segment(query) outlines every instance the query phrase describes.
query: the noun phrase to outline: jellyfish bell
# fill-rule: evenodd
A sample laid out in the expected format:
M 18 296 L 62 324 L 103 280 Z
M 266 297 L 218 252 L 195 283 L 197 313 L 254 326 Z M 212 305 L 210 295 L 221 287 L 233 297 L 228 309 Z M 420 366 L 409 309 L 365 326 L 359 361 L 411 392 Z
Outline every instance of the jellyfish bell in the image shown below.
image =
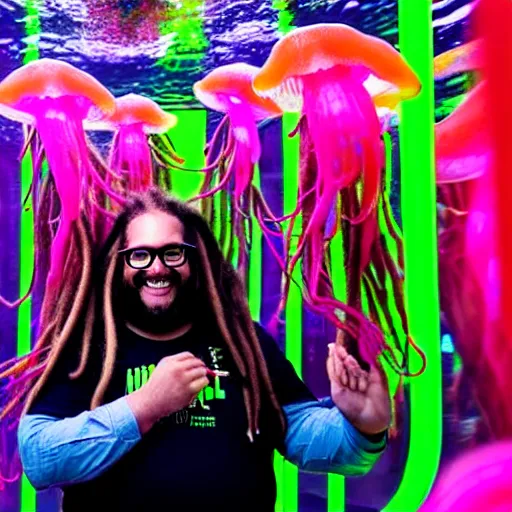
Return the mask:
M 252 88 L 252 80 L 261 69 L 244 63 L 235 63 L 216 68 L 201 80 L 194 84 L 193 89 L 198 100 L 210 109 L 227 114 L 233 126 L 233 131 L 236 139 L 243 144 L 251 147 L 251 162 L 256 163 L 259 159 L 261 152 L 259 138 L 257 134 L 256 122 L 282 115 L 282 111 L 272 100 L 258 96 Z
M 254 168 L 261 155 L 261 147 L 257 124 L 261 120 L 274 118 L 282 115 L 282 111 L 274 101 L 258 96 L 252 88 L 252 81 L 260 69 L 244 63 L 235 63 L 216 68 L 193 86 L 194 93 L 199 101 L 209 108 L 225 114 L 210 143 L 207 159 L 210 168 L 215 167 L 219 162 L 221 170 L 217 185 L 212 185 L 211 175 L 206 179 L 200 194 L 195 199 L 203 200 L 217 193 L 225 194 L 232 184 L 232 192 L 228 199 L 233 217 L 231 228 L 221 228 L 222 234 L 231 229 L 228 254 L 232 251 L 233 229 L 239 242 L 238 249 L 238 268 L 243 269 L 246 260 L 247 238 L 245 217 L 254 213 L 266 237 L 271 236 L 263 217 L 274 217 L 260 193 L 253 184 Z M 222 168 L 226 161 L 226 169 Z M 225 129 L 228 125 L 227 134 Z
M 303 93 L 305 83 L 309 76 L 321 71 L 337 70 L 339 74 L 360 83 L 364 83 L 373 93 L 375 106 L 395 106 L 400 101 L 416 96 L 420 90 L 419 80 L 400 54 L 388 43 L 378 38 L 364 34 L 345 24 L 318 24 L 295 29 L 275 44 L 268 59 L 254 80 L 253 85 L 256 92 L 261 96 L 270 97 L 286 111 L 301 111 L 304 103 Z M 328 90 L 330 84 L 325 84 Z
M 115 131 L 119 126 L 134 125 L 140 125 L 146 134 L 164 133 L 177 125 L 177 116 L 164 111 L 157 103 L 149 98 L 138 94 L 130 93 L 115 99 L 116 108 L 109 116 L 98 112 L 95 119 L 88 118 L 84 124 L 85 128 L 89 130 L 94 130 Z
M 156 102 L 151 99 L 138 94 L 131 93 L 115 99 L 116 109 L 111 115 L 98 116 L 97 120 L 87 120 L 84 124 L 86 130 L 115 132 L 108 161 L 109 167 L 116 176 L 109 176 L 109 181 L 116 190 L 122 190 L 124 194 L 135 192 L 142 192 L 154 184 L 153 170 L 152 150 L 148 141 L 148 136 L 165 133 L 177 125 L 177 117 L 164 111 Z

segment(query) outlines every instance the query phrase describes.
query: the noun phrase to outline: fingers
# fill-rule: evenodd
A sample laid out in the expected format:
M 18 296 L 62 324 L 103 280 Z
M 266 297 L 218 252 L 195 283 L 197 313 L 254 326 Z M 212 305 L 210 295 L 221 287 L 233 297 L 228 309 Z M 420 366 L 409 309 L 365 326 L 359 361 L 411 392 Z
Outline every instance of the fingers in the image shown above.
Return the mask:
M 204 377 L 209 382 L 207 378 L 207 371 L 205 366 L 201 368 L 194 368 L 190 370 L 186 373 L 186 377 L 191 381 L 196 381 L 194 380 L 200 379 Z
M 195 356 L 189 352 L 184 352 L 171 356 L 165 357 L 160 361 L 159 365 L 165 365 L 166 367 L 173 366 L 177 366 L 184 371 L 187 371 L 196 368 L 205 367 L 205 363 L 200 359 Z
M 179 361 L 184 361 L 188 359 L 196 359 L 196 355 L 195 357 L 191 352 L 182 352 L 169 357 L 164 359 Z
M 347 356 L 342 363 L 345 367 L 348 375 L 349 387 L 352 391 L 356 391 L 358 388 L 358 382 L 359 376 L 361 372 L 359 365 L 353 356 Z
M 362 393 L 366 392 L 368 388 L 368 377 L 365 372 L 361 372 L 363 373 L 359 376 L 358 383 L 358 391 Z
M 194 380 L 190 383 L 190 390 L 194 395 L 195 396 L 196 395 L 209 384 L 209 379 L 205 377 L 201 377 Z
M 341 384 L 353 391 L 358 391 L 364 393 L 368 389 L 369 381 L 369 377 L 368 373 L 362 370 L 359 364 L 353 356 L 349 355 L 345 348 L 340 344 L 331 344 L 329 347 L 329 357 L 327 363 L 328 372 L 331 379 L 337 377 Z
M 326 364 L 328 376 L 330 381 L 337 380 L 338 378 L 334 368 L 334 359 L 332 353 L 333 344 L 328 344 L 329 353 Z
M 180 366 L 183 371 L 189 371 L 194 369 L 203 368 L 206 374 L 206 367 L 205 363 L 201 360 L 196 358 L 192 359 L 188 359 L 182 362 L 181 361 L 179 366 Z
M 344 360 L 340 357 L 338 348 L 343 348 L 340 344 L 337 348 L 336 345 L 333 350 L 334 367 L 337 375 L 338 375 L 341 381 L 342 385 L 346 387 L 349 386 L 349 377 L 346 366 L 344 364 Z
M 347 351 L 343 345 L 339 343 L 336 343 L 334 346 L 335 351 L 338 356 L 342 361 L 346 359 L 349 355 Z

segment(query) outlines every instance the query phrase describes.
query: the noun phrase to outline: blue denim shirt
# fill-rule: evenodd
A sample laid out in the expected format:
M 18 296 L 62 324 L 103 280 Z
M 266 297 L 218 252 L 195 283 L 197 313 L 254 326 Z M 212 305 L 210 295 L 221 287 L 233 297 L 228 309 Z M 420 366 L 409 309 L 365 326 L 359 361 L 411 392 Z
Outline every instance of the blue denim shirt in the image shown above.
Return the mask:
M 92 480 L 105 471 L 133 447 L 141 438 L 137 422 L 126 400 L 123 396 L 115 401 L 91 411 L 86 411 L 73 418 L 60 419 L 43 415 L 27 415 L 22 418 L 18 431 L 19 450 L 26 475 L 36 489 L 41 489 Z M 347 421 L 330 399 L 286 405 L 283 409 L 288 423 L 285 443 L 285 457 L 303 470 L 314 472 L 328 472 L 346 475 L 362 475 L 369 471 L 384 450 L 386 443 L 386 436 L 375 442 L 364 436 Z

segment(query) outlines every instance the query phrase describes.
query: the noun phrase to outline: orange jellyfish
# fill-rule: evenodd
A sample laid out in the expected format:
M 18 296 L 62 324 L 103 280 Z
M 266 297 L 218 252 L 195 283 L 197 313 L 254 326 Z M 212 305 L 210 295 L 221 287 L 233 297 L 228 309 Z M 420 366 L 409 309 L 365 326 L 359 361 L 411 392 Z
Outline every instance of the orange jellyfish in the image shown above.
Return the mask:
M 170 189 L 169 165 L 183 163 L 181 159 L 177 157 L 173 150 L 172 143 L 164 134 L 176 125 L 177 119 L 175 115 L 165 112 L 155 101 L 140 95 L 131 93 L 116 99 L 116 108 L 113 114 L 99 121 L 86 124 L 86 129 L 115 131 L 108 161 L 108 166 L 112 172 L 108 177 L 108 183 L 117 190 L 122 191 L 124 195 L 129 192 L 142 192 L 154 184 L 165 184 L 167 189 Z M 162 135 L 163 139 L 157 146 L 148 140 L 149 135 Z M 155 161 L 155 168 L 160 171 L 157 176 L 154 167 Z
M 93 218 L 98 205 L 95 199 L 100 192 L 121 203 L 125 200 L 107 185 L 103 175 L 92 162 L 82 124 L 84 120 L 95 112 L 110 114 L 115 110 L 114 97 L 93 77 L 67 63 L 50 59 L 42 59 L 30 63 L 14 71 L 0 83 L 0 112 L 21 121 L 33 124 L 32 136 L 27 140 L 23 152 L 32 144 L 36 149 L 33 159 L 33 180 L 31 189 L 34 199 L 36 226 L 36 241 L 52 238 L 50 264 L 46 289 L 46 294 L 53 294 L 60 288 L 66 261 L 70 253 L 71 240 L 75 238 L 83 253 L 88 245 L 87 222 L 81 219 L 81 209 L 89 219 Z M 44 156 L 48 160 L 51 176 L 43 184 L 40 195 L 41 165 Z M 13 307 L 30 295 L 30 290 L 24 297 L 13 303 L 0 298 L 2 304 Z M 34 129 L 42 143 L 41 147 L 34 143 Z M 58 196 L 55 202 L 52 192 Z
M 344 24 L 321 24 L 293 30 L 274 46 L 268 59 L 253 81 L 253 87 L 260 96 L 271 98 L 285 111 L 302 112 L 301 137 L 310 140 L 309 165 L 302 159 L 305 169 L 301 171 L 298 209 L 305 220 L 297 249 L 286 257 L 288 276 L 303 255 L 306 299 L 312 308 L 330 320 L 353 340 L 358 340 L 359 354 L 364 361 L 373 362 L 387 345 L 381 331 L 362 314 L 356 300 L 352 307 L 333 298 L 327 272 L 325 245 L 339 231 L 343 219 L 360 228 L 358 235 L 350 239 L 347 252 L 350 263 L 347 290 L 361 289 L 362 273 L 367 267 L 373 254 L 377 251 L 379 281 L 383 272 L 390 272 L 395 283 L 401 280 L 400 270 L 375 241 L 379 238 L 376 210 L 380 197 L 382 168 L 384 163 L 380 124 L 376 108 L 395 109 L 400 101 L 414 96 L 420 91 L 420 84 L 415 74 L 396 50 L 385 41 L 364 34 Z M 282 305 L 288 290 L 284 290 Z M 341 200 L 343 210 L 337 208 Z M 310 193 L 307 201 L 301 200 Z
M 227 254 L 230 259 L 234 249 L 234 237 L 238 239 L 238 267 L 242 272 L 246 265 L 248 245 L 250 246 L 250 219 L 253 214 L 261 226 L 267 240 L 275 233 L 266 226 L 265 219 L 275 220 L 261 194 L 253 184 L 254 167 L 260 157 L 261 149 L 257 126 L 258 121 L 282 115 L 282 111 L 272 100 L 259 97 L 252 89 L 252 81 L 259 68 L 242 63 L 235 63 L 215 69 L 194 85 L 194 92 L 199 101 L 209 108 L 226 114 L 217 129 L 210 142 L 206 158 L 207 162 L 207 174 L 201 193 L 195 199 L 203 200 L 217 193 L 224 194 L 224 201 L 229 198 L 228 208 L 232 220 L 228 223 L 224 212 L 218 212 L 222 216 L 220 242 L 223 247 L 229 223 L 232 227 L 229 238 Z M 206 215 L 211 221 L 214 215 L 212 201 L 206 204 Z M 217 184 L 213 184 L 213 171 L 216 167 L 219 171 Z M 274 251 L 272 242 L 269 247 Z M 246 219 L 249 226 L 246 230 Z

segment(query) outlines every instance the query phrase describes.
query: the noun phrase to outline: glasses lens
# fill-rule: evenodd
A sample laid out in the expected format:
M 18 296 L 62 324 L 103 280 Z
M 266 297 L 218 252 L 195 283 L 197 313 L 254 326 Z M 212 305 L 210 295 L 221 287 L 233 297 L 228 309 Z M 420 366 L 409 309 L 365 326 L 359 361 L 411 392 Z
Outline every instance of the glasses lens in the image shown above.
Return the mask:
M 132 267 L 137 268 L 143 268 L 147 266 L 151 260 L 151 254 L 146 250 L 142 249 L 138 249 L 130 253 L 129 259 L 129 263 Z
M 170 266 L 174 266 L 182 262 L 184 257 L 184 249 L 178 246 L 176 247 L 168 248 L 164 253 L 164 260 L 165 264 Z

